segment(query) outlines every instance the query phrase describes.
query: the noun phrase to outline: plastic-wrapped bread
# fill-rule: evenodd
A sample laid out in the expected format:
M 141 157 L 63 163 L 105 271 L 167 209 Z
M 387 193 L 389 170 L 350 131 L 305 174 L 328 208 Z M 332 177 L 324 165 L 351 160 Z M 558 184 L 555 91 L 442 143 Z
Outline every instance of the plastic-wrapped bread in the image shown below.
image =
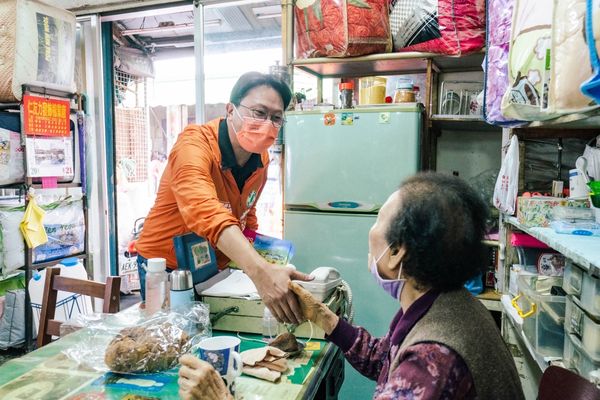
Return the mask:
M 175 366 L 180 355 L 186 352 L 189 340 L 188 333 L 167 321 L 161 324 L 145 327 L 136 327 L 123 329 L 108 345 L 105 355 L 105 362 L 111 371 L 125 373 L 138 373 L 157 372 L 167 370 Z

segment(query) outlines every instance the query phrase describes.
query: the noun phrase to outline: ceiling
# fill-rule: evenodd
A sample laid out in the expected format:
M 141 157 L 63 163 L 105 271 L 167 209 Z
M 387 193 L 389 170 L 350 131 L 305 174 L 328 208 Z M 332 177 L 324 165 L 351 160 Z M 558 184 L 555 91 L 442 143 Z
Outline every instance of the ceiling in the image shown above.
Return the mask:
M 253 48 L 261 48 L 281 46 L 281 2 L 276 0 L 262 2 L 250 1 L 242 5 L 229 5 L 206 7 L 204 11 L 205 52 L 210 53 L 226 52 L 247 49 L 250 42 Z M 115 20 L 114 38 L 119 44 L 142 49 L 156 56 L 160 55 L 167 56 L 179 52 L 191 53 L 193 49 L 194 16 L 191 10 L 169 13 L 161 13 L 160 10 L 155 11 L 127 14 L 127 18 Z

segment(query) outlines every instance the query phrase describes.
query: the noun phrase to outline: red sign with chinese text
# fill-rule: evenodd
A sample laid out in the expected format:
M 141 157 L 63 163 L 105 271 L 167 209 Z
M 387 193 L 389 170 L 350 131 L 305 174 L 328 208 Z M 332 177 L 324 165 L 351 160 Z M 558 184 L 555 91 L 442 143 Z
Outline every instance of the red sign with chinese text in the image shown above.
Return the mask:
M 22 130 L 26 135 L 37 136 L 70 136 L 70 101 L 61 99 L 52 99 L 26 94 L 23 97 L 23 125 Z

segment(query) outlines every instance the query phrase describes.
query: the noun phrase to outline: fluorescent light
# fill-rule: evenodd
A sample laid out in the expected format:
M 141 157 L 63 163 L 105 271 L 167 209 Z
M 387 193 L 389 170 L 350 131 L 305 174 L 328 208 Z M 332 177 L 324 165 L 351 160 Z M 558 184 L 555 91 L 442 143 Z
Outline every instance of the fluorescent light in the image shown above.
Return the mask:
M 270 14 L 257 14 L 254 16 L 258 19 L 262 19 L 277 18 L 281 17 L 281 13 L 274 13 Z
M 169 25 L 162 26 L 134 29 L 128 29 L 121 32 L 122 35 L 126 36 L 142 34 L 147 34 L 163 32 L 167 31 L 172 32 L 172 31 L 193 30 L 195 25 L 192 23 L 185 23 L 187 24 Z M 219 26 L 223 23 L 221 19 L 206 20 L 203 27 L 210 27 Z

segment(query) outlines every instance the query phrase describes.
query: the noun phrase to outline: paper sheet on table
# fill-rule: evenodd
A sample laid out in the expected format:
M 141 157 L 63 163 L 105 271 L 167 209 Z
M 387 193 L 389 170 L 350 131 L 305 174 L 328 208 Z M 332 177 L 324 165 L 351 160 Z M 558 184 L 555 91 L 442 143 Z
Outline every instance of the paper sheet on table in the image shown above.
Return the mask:
M 255 286 L 251 279 L 242 271 L 233 271 L 227 278 L 217 283 L 211 287 L 201 292 L 201 295 L 225 297 L 237 297 L 253 299 L 260 299 Z

